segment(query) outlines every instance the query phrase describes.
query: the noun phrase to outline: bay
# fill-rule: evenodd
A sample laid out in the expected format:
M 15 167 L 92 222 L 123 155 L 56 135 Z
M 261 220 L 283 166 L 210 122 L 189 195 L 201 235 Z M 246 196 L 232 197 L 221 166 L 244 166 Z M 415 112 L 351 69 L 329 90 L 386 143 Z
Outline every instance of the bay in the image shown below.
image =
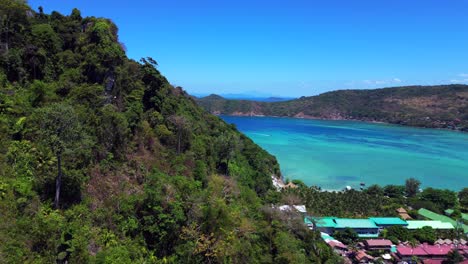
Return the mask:
M 312 120 L 304 119 L 268 117 L 246 117 L 220 116 L 228 123 L 236 124 L 237 128 L 248 136 L 256 143 L 278 158 L 284 179 L 298 179 L 310 186 L 314 185 L 330 190 L 339 190 L 347 186 L 359 188 L 361 182 L 367 185 L 376 184 L 384 185 L 393 184 L 403 185 L 407 178 L 413 177 L 422 181 L 422 187 L 433 187 L 457 190 L 468 186 L 468 133 L 450 131 L 351 121 Z

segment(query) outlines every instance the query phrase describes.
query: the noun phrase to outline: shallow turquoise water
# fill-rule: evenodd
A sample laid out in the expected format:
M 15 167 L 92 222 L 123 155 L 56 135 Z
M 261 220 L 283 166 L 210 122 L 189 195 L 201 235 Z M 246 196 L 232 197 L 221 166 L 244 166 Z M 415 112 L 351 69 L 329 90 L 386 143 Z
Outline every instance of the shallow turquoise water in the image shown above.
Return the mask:
M 284 178 L 295 179 L 300 179 L 308 185 L 318 185 L 325 189 L 341 189 L 348 185 L 358 188 L 361 181 L 368 185 L 376 183 L 381 185 L 392 184 L 404 184 L 405 180 L 410 177 L 417 178 L 423 183 L 423 187 L 433 187 L 457 190 L 468 186 L 468 134 L 441 130 L 405 127 L 399 126 L 350 121 L 331 121 L 265 117 L 241 117 L 221 116 L 226 122 L 235 124 L 239 130 L 243 132 L 258 144 L 278 158 Z

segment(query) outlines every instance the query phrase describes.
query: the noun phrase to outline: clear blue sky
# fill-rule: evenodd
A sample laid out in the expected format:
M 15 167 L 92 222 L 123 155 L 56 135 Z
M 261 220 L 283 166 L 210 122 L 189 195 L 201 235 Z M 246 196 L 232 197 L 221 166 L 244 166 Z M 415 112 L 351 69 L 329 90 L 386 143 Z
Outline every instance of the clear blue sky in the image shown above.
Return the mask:
M 192 94 L 227 93 L 248 93 L 262 95 L 296 96 L 317 94 L 328 90 L 358 88 L 369 88 L 415 84 L 468 83 L 468 0 L 452 0 L 448 1 L 432 0 L 343 0 L 303 1 L 293 0 L 269 1 L 243 0 L 182 0 L 144 0 L 138 1 L 104 0 L 29 0 L 34 9 L 42 5 L 47 13 L 55 10 L 68 15 L 74 6 L 81 10 L 83 16 L 97 16 L 111 18 L 119 27 L 120 40 L 126 45 L 128 56 L 135 59 L 150 56 L 157 60 L 164 75 L 175 85 L 180 85 Z

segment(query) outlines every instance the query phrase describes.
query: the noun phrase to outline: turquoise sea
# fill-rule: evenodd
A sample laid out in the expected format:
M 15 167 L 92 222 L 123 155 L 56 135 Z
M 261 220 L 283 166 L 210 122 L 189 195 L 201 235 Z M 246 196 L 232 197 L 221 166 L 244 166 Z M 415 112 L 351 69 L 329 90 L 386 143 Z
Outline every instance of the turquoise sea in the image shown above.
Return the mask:
M 317 185 L 325 189 L 335 190 L 342 189 L 348 185 L 358 189 L 360 183 L 364 182 L 367 186 L 373 184 L 403 184 L 407 178 L 412 177 L 419 179 L 422 183 L 422 187 L 433 187 L 459 190 L 464 187 L 468 187 L 468 133 L 455 132 L 443 130 L 417 128 L 352 121 L 332 121 L 266 117 L 243 117 L 221 116 L 226 122 L 235 124 L 237 128 L 248 136 L 259 145 L 278 158 L 284 178 L 299 179 L 308 185 Z

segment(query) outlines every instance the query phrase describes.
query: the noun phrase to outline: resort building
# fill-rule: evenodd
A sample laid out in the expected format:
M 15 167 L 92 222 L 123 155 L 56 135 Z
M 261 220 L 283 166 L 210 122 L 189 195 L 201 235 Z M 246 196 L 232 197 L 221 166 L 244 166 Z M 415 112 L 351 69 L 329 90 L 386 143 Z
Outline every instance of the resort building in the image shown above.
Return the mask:
M 347 246 L 345 245 L 341 242 L 337 240 L 328 234 L 322 232 L 321 234 L 321 238 L 332 248 L 334 252 L 338 254 L 343 256 L 348 250 Z
M 414 248 L 407 246 L 398 246 L 397 249 L 397 255 L 400 259 L 401 260 L 412 260 L 413 256 L 420 258 L 426 258 L 428 257 L 428 253 L 423 249 L 420 247 L 414 247 Z
M 344 255 L 348 250 L 347 246 L 345 245 L 341 242 L 334 240 L 336 241 L 330 241 L 326 242 L 332 249 L 334 252 L 340 255 Z
M 335 229 L 337 231 L 341 231 L 347 228 L 351 228 L 352 229 L 357 233 L 359 237 L 364 238 L 377 238 L 379 235 L 379 228 L 372 220 L 368 219 L 355 219 L 341 218 L 337 218 L 334 220 L 336 224 Z
M 328 217 L 312 218 L 306 217 L 304 220 L 307 225 L 312 228 L 316 228 L 320 231 L 329 234 L 331 234 L 336 231 L 342 231 L 347 228 L 351 228 L 357 233 L 359 237 L 366 238 L 374 238 L 378 237 L 379 233 L 379 228 L 372 220 L 368 219 L 354 219 L 342 218 Z
M 377 238 L 381 230 L 388 227 L 393 226 L 401 226 L 405 227 L 408 225 L 406 221 L 396 217 L 380 217 L 360 219 L 339 218 L 333 217 L 305 217 L 304 221 L 308 227 L 313 228 L 317 228 L 319 231 L 331 234 L 336 231 L 343 230 L 347 228 L 351 228 L 357 233 L 359 237 L 364 238 Z
M 375 258 L 369 255 L 364 251 L 359 251 L 355 254 L 354 258 L 357 263 L 371 263 L 374 259 Z
M 432 211 L 428 210 L 424 208 L 422 208 L 418 210 L 418 214 L 430 220 L 434 220 L 443 222 L 450 223 L 455 227 L 462 228 L 464 231 L 464 233 L 468 233 L 468 225 L 463 224 L 463 220 L 458 222 L 457 221 L 445 215 L 438 214 Z M 453 210 L 446 210 L 446 214 L 453 213 Z M 468 218 L 467 214 L 465 217 Z M 462 218 L 464 217 L 462 213 Z
M 385 228 L 393 226 L 400 226 L 404 227 L 408 226 L 408 223 L 400 218 L 396 217 L 371 217 L 373 218 L 368 218 L 372 221 L 380 228 Z
M 336 231 L 342 231 L 348 228 L 352 229 L 357 233 L 360 238 L 378 238 L 381 231 L 386 228 L 393 226 L 401 226 L 411 230 L 420 229 L 426 226 L 431 227 L 436 230 L 447 230 L 454 229 L 454 227 L 451 223 L 434 220 L 410 220 L 406 221 L 396 217 L 377 217 L 362 219 L 339 218 L 335 217 L 306 217 L 304 219 L 305 224 L 311 229 L 315 229 L 328 234 L 332 234 Z M 298 208 L 292 207 L 298 211 L 303 211 Z
M 326 217 L 312 218 L 306 217 L 305 219 L 305 223 L 310 227 L 314 229 L 316 228 L 320 231 L 328 234 L 332 234 L 335 230 L 336 225 L 337 225 L 335 221 L 336 217 Z
M 410 220 L 406 222 L 408 223 L 408 224 L 407 228 L 411 230 L 418 229 L 420 229 L 426 226 L 431 227 L 434 229 L 439 230 L 445 230 L 454 229 L 454 227 L 451 223 L 438 221 L 439 220 Z
M 401 219 L 406 220 L 411 220 L 412 218 L 404 208 L 401 207 L 397 209 L 396 210 L 399 215 Z
M 415 256 L 422 259 L 427 260 L 442 260 L 446 259 L 448 254 L 454 250 L 458 250 L 463 256 L 465 251 L 468 247 L 466 246 L 462 246 L 456 247 L 452 245 L 435 245 L 421 244 L 421 245 L 414 247 L 407 246 L 401 245 L 397 247 L 396 255 L 399 259 L 404 261 L 407 260 L 411 260 Z
M 383 250 L 390 251 L 392 247 L 393 243 L 389 240 L 385 239 L 370 239 L 364 241 L 364 244 L 367 250 Z

